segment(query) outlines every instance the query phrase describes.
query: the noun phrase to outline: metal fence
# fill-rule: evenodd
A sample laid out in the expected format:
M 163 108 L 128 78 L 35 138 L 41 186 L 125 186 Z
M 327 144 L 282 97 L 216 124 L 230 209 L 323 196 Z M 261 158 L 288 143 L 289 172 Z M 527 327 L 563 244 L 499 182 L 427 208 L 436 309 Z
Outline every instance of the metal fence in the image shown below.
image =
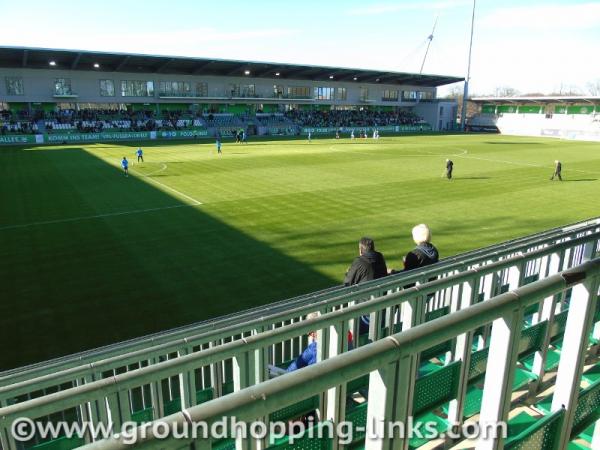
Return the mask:
M 280 304 L 271 316 L 248 318 L 245 324 L 204 331 L 79 366 L 31 377 L 38 369 L 7 374 L 0 388 L 0 434 L 3 450 L 43 444 L 36 436 L 25 444 L 13 440 L 9 428 L 17 416 L 56 422 L 61 419 L 113 425 L 117 428 L 125 422 L 153 420 L 178 421 L 203 418 L 212 420 L 219 414 L 230 414 L 242 419 L 287 417 L 299 411 L 316 409 L 321 420 L 336 423 L 353 414 L 370 420 L 401 420 L 443 402 L 447 404 L 447 423 L 460 424 L 465 416 L 465 400 L 470 381 L 477 375 L 485 375 L 481 404 L 481 420 L 493 423 L 506 417 L 518 357 L 531 356 L 531 387 L 536 390 L 547 367 L 549 341 L 565 335 L 558 368 L 556 405 L 566 405 L 559 432 L 568 437 L 578 392 L 573 381 L 579 379 L 597 302 L 599 261 L 589 262 L 563 275 L 558 272 L 597 257 L 600 234 L 597 221 L 566 230 L 557 230 L 467 255 L 422 272 L 408 273 L 389 279 Z M 307 333 L 315 331 L 319 363 L 270 381 L 268 365 L 283 366 L 308 344 Z M 348 393 L 368 391 L 368 405 L 357 411 L 346 410 Z M 366 441 L 368 448 L 407 448 L 408 439 Z M 433 355 L 446 363 L 430 373 L 421 373 Z M 369 335 L 361 336 L 357 327 L 361 316 L 370 315 Z M 237 447 L 267 447 L 269 441 L 238 440 Z M 479 442 L 479 448 L 502 448 L 502 438 Z M 95 444 L 103 448 L 124 448 L 121 441 L 102 441 Z M 147 445 L 170 449 L 173 443 L 149 440 Z M 195 443 L 196 447 L 224 445 L 203 440 Z M 94 440 L 89 434 L 81 441 L 72 441 L 73 446 Z M 320 312 L 317 318 L 305 319 L 307 312 Z M 30 377 L 7 384 L 25 373 Z

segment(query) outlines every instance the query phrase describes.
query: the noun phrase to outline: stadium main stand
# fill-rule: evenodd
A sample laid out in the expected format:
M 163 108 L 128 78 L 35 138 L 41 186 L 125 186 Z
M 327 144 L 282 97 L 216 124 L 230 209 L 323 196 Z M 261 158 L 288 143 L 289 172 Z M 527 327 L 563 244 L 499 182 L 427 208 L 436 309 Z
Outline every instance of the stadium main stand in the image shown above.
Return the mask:
M 410 416 L 435 425 L 435 432 L 455 431 L 468 423 L 488 426 L 507 421 L 507 438 L 487 436 L 474 443 L 478 449 L 525 448 L 539 449 L 598 448 L 600 409 L 600 361 L 597 355 L 600 336 L 600 219 L 594 219 L 441 260 L 438 264 L 350 287 L 338 287 L 183 328 L 6 372 L 0 374 L 0 440 L 3 450 L 22 448 L 57 448 L 129 449 L 122 436 L 96 440 L 90 435 L 43 440 L 34 434 L 26 443 L 15 441 L 10 432 L 13 421 L 21 416 L 46 422 L 68 421 L 112 424 L 119 428 L 124 422 L 167 424 L 217 420 L 225 414 L 246 422 L 258 419 L 289 422 L 317 411 L 317 430 L 346 421 L 356 429 L 346 447 L 414 449 L 427 445 L 468 445 L 462 437 L 432 440 L 419 437 L 370 439 L 380 421 L 408 421 Z M 151 433 L 136 445 L 141 448 L 207 448 L 334 449 L 342 436 L 293 438 L 195 439 L 160 439 Z M 316 332 L 318 363 L 269 380 L 267 365 L 286 367 L 307 345 L 310 332 Z M 358 317 L 371 315 L 369 334 L 359 335 Z M 320 315 L 306 319 L 314 311 Z
M 455 101 L 436 98 L 436 89 L 441 86 L 462 81 L 460 77 L 258 62 L 44 49 L 0 47 L 0 102 L 0 144 L 88 141 L 86 134 L 95 134 L 95 141 L 126 139 L 153 139 L 162 136 L 150 132 L 169 131 L 168 137 L 189 137 L 190 133 L 176 133 L 181 130 L 194 131 L 194 136 L 214 136 L 219 128 L 222 135 L 236 128 L 244 128 L 248 134 L 334 134 L 337 127 L 389 127 L 377 130 L 384 133 L 451 130 L 455 127 L 457 106 Z M 265 114 L 273 115 L 265 124 Z

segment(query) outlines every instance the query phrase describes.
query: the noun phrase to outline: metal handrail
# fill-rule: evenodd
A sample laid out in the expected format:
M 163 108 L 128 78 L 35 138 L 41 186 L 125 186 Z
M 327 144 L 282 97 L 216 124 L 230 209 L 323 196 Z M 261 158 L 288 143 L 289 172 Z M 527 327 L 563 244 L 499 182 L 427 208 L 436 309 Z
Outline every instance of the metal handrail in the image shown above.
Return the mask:
M 247 325 L 249 321 L 271 317 L 275 320 L 278 314 L 283 315 L 293 306 L 299 304 L 308 305 L 332 296 L 350 294 L 360 291 L 370 295 L 382 288 L 391 288 L 417 281 L 422 278 L 435 276 L 450 270 L 463 269 L 474 264 L 481 264 L 494 258 L 500 258 L 512 253 L 525 251 L 532 246 L 547 245 L 549 240 L 559 237 L 567 239 L 578 234 L 597 230 L 600 223 L 600 217 L 549 230 L 542 233 L 524 237 L 443 259 L 437 264 L 422 271 L 418 274 L 410 273 L 401 273 L 385 279 L 350 287 L 337 286 L 320 291 L 218 318 L 115 344 L 98 349 L 48 361 L 0 373 L 0 385 L 18 382 L 22 380 L 87 364 L 108 358 L 115 353 L 121 354 L 136 351 L 167 342 L 186 338 L 191 333 L 200 333 L 222 328 L 224 324 L 235 326 L 239 324 Z
M 240 333 L 240 325 L 231 325 L 229 327 L 213 330 L 174 341 L 115 356 L 89 364 L 85 364 L 38 377 L 0 386 L 0 399 L 24 394 L 32 390 L 37 390 L 61 384 L 90 375 L 146 360 L 156 355 L 165 355 L 181 349 L 204 344 Z M 441 289 L 445 286 L 459 283 L 471 277 L 476 273 L 481 277 L 522 263 L 540 258 L 559 250 L 580 245 L 590 241 L 600 239 L 600 231 L 549 247 L 545 247 L 540 249 L 501 260 L 475 269 L 465 270 L 455 275 L 419 285 L 421 292 L 434 292 Z M 253 323 L 246 325 L 245 329 L 268 329 L 277 319 L 282 320 L 289 317 L 300 317 L 316 309 L 335 307 L 354 300 L 364 300 L 365 295 L 359 285 L 350 294 L 340 295 L 317 302 L 290 308 L 281 313 L 261 318 Z M 378 284 L 378 289 L 384 292 L 412 283 L 426 280 L 428 272 L 423 273 L 405 274 L 400 283 L 396 280 L 382 282 Z M 397 298 L 407 299 L 411 291 L 406 289 L 400 294 L 377 298 L 368 302 L 367 310 L 360 314 L 370 313 Z M 302 326 L 302 321 L 291 326 L 285 326 L 287 330 Z M 140 369 L 131 371 L 137 373 Z
M 543 299 L 594 278 L 597 291 L 597 280 L 600 273 L 600 258 L 566 271 L 495 297 L 489 300 L 385 338 L 278 378 L 245 388 L 231 394 L 154 421 L 167 424 L 171 427 L 176 424 L 183 425 L 190 422 L 209 421 L 224 416 L 233 416 L 242 421 L 254 420 L 295 402 L 315 395 L 409 357 L 413 357 L 426 349 L 518 311 L 522 311 L 527 307 Z M 87 450 L 124 450 L 131 447 L 114 437 L 82 447 Z M 158 443 L 152 433 L 152 427 L 145 427 L 147 434 L 139 448 L 152 448 Z M 17 414 L 23 414 L 23 409 L 17 406 L 0 410 L 2 416 L 13 417 Z M 164 440 L 159 442 L 162 449 L 170 443 Z M 187 441 L 181 440 L 176 443 L 180 447 Z

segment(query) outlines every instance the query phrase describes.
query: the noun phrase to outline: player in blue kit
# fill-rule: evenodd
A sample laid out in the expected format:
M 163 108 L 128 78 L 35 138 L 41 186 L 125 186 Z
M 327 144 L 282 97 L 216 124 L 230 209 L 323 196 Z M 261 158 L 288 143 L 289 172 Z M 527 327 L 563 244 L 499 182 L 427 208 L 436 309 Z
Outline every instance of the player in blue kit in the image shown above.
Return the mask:
M 121 165 L 125 173 L 125 176 L 128 177 L 128 167 L 129 163 L 125 156 L 124 156 L 121 162 Z
M 143 156 L 143 152 L 141 148 L 142 147 L 139 147 L 136 152 L 137 158 L 137 162 L 144 162 Z

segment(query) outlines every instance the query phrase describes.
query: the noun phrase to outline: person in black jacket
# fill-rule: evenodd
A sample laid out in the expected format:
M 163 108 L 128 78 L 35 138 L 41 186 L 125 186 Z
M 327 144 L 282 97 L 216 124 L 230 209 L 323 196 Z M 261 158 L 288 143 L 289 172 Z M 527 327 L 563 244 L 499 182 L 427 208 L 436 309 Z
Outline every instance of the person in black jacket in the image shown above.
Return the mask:
M 438 249 L 430 243 L 431 237 L 431 232 L 427 225 L 423 224 L 419 224 L 412 229 L 413 240 L 418 245 L 406 255 L 404 259 L 404 271 L 407 271 L 426 266 L 438 262 L 439 258 Z
M 374 241 L 370 238 L 364 237 L 359 240 L 359 256 L 353 262 L 346 274 L 344 281 L 344 286 L 349 286 L 384 277 L 388 274 L 385 260 L 383 255 L 375 250 L 375 246 Z M 369 329 L 370 316 L 366 315 L 360 317 L 359 330 L 359 334 L 367 333 Z
M 377 279 L 387 275 L 387 268 L 385 260 L 382 254 L 376 251 L 374 241 L 370 238 L 364 237 L 359 240 L 359 256 L 353 262 L 346 274 L 344 281 L 345 286 L 354 285 L 366 281 Z
M 446 176 L 448 179 L 452 179 L 453 163 L 454 162 L 449 159 L 446 159 Z

